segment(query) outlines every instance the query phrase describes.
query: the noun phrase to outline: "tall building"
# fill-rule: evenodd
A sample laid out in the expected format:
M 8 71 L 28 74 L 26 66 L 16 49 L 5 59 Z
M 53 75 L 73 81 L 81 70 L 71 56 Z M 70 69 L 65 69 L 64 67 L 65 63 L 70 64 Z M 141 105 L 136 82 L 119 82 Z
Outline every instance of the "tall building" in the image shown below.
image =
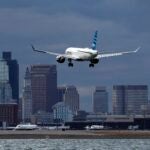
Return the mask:
M 113 113 L 118 115 L 133 114 L 137 114 L 135 115 L 142 114 L 142 107 L 148 105 L 148 86 L 146 85 L 119 85 L 121 86 L 115 85 L 117 86 L 113 86 L 113 98 L 112 96 L 113 103 Z
M 6 61 L 4 60 L 0 60 L 0 103 L 9 103 L 12 99 L 12 89 L 9 83 L 9 68 Z
M 24 79 L 24 82 L 23 94 L 22 101 L 22 115 L 23 121 L 27 122 L 31 120 L 30 119 L 32 114 L 32 98 L 31 83 L 31 74 L 29 69 L 27 66 Z
M 64 96 L 66 89 L 66 87 L 64 86 L 61 86 L 57 87 L 57 97 L 59 102 L 60 102 L 64 101 Z
M 57 76 L 56 65 L 35 65 L 31 66 L 31 81 L 32 99 L 32 110 L 33 114 L 37 113 L 39 111 L 52 112 L 52 106 L 58 102 L 57 97 Z
M 4 83 L 9 82 L 9 68 L 6 61 L 4 60 L 0 60 L 0 82 L 6 82 Z
M 12 89 L 12 98 L 18 101 L 19 99 L 19 66 L 17 60 L 12 59 L 11 54 L 11 52 L 3 52 L 2 55 L 3 61 L 4 59 L 7 63 L 9 72 L 8 75 L 10 85 Z
M 96 113 L 108 113 L 108 92 L 107 92 L 105 87 L 96 87 L 94 92 L 93 95 L 93 112 Z
M 75 86 L 66 86 L 66 88 L 64 96 L 64 100 L 65 104 L 69 106 L 70 109 L 73 113 L 74 115 L 79 109 L 79 94 Z
M 3 52 L 3 58 L 4 59 L 0 60 L 0 122 L 6 123 L 8 125 L 16 125 L 18 120 L 18 106 L 16 103 L 18 99 L 19 95 L 19 86 L 18 84 L 19 78 L 17 82 L 16 78 L 18 74 L 14 74 L 16 73 L 16 69 L 14 66 L 15 63 L 13 62 L 17 62 L 15 60 L 11 60 L 11 53 L 9 52 Z
M 112 98 L 113 110 L 113 114 L 120 115 L 124 115 L 125 113 L 125 86 L 121 85 L 123 86 L 119 85 L 121 86 L 116 85 L 118 86 L 113 86 Z
M 9 83 L 1 82 L 0 83 L 0 103 L 2 104 L 9 103 L 13 102 L 12 97 L 12 91 Z

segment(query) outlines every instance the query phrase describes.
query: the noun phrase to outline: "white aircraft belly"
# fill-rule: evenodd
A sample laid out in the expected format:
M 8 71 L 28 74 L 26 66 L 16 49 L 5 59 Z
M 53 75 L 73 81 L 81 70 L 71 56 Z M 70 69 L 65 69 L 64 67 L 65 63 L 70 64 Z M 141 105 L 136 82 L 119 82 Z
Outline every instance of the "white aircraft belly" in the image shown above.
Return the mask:
M 87 60 L 91 59 L 92 55 L 91 57 L 91 54 L 81 52 L 77 52 L 73 54 L 75 55 L 80 59 L 85 60 Z

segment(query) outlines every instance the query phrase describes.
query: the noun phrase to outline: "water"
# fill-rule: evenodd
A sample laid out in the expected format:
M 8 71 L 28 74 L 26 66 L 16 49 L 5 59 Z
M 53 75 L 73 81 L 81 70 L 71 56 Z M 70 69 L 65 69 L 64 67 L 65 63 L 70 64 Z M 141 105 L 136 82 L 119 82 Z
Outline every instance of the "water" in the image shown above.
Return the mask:
M 0 140 L 0 150 L 150 150 L 150 139 L 87 139 L 57 139 L 40 139 L 42 140 L 36 139 L 23 139 L 17 140 L 12 139 L 14 140 Z

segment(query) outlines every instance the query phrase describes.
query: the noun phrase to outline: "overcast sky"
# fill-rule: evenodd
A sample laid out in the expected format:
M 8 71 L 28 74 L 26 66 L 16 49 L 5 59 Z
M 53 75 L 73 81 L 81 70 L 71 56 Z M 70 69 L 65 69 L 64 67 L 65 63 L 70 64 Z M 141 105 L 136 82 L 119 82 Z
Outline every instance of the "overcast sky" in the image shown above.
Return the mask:
M 73 85 L 77 86 L 81 95 L 81 109 L 91 110 L 91 96 L 93 87 L 98 86 L 106 86 L 110 90 L 113 84 L 150 84 L 150 73 L 149 69 L 150 61 L 150 21 L 149 17 L 150 11 L 150 0 L 112 0 L 114 1 L 106 0 L 38 0 L 0 0 L 0 52 L 5 51 L 12 51 L 13 55 L 13 58 L 17 59 L 20 65 L 20 89 L 22 88 L 23 78 L 25 67 L 34 64 L 57 64 L 58 77 L 58 85 Z M 102 51 L 108 52 L 132 50 L 136 49 L 140 45 L 141 49 L 138 53 L 124 56 L 104 59 L 100 60 L 100 63 L 93 68 L 89 68 L 86 62 L 82 63 L 76 62 L 74 64 L 74 68 L 68 68 L 67 63 L 59 64 L 55 61 L 55 57 L 52 56 L 35 53 L 31 50 L 30 43 L 33 43 L 37 48 L 54 51 L 55 52 L 63 53 L 66 48 L 70 46 L 85 47 L 90 47 L 95 29 L 99 31 L 97 47 L 100 53 Z

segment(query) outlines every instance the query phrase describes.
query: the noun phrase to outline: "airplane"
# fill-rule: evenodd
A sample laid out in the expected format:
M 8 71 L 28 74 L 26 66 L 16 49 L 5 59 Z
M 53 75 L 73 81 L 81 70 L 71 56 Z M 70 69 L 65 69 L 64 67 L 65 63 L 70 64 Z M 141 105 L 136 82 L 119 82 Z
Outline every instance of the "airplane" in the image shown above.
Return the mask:
M 93 41 L 91 47 L 92 48 L 85 48 L 71 47 L 67 48 L 64 54 L 57 53 L 48 51 L 35 49 L 35 48 L 32 44 L 31 46 L 33 50 L 34 51 L 42 53 L 45 53 L 56 56 L 56 61 L 59 63 L 64 63 L 66 59 L 67 61 L 68 59 L 68 65 L 69 67 L 73 67 L 73 65 L 72 61 L 88 61 L 90 62 L 89 67 L 94 67 L 94 65 L 99 63 L 99 61 L 101 58 L 105 58 L 109 57 L 118 56 L 126 54 L 135 53 L 141 48 L 139 47 L 133 51 L 129 51 L 119 52 L 110 53 L 98 52 L 98 50 L 96 50 L 97 39 L 98 35 L 98 31 L 95 31 Z
M 34 130 L 39 128 L 37 125 L 28 123 L 26 124 L 19 124 L 13 129 L 16 130 Z

